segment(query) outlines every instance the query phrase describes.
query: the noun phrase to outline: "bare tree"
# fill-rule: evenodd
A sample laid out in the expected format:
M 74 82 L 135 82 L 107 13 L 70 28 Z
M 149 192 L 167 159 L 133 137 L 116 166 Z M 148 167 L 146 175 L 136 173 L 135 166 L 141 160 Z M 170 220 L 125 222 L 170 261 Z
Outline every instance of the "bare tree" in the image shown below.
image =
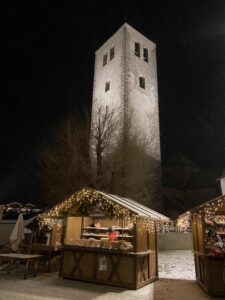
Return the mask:
M 75 116 L 70 115 L 57 126 L 53 133 L 53 141 L 51 145 L 45 145 L 38 154 L 39 171 L 37 175 L 42 188 L 44 198 L 49 205 L 53 204 L 87 185 L 90 185 L 93 176 L 92 175 L 88 153 L 88 133 L 76 120 Z
M 119 121 L 114 110 L 110 110 L 106 107 L 98 106 L 95 111 L 95 118 L 92 123 L 91 129 L 89 129 L 90 117 L 88 113 L 82 125 L 76 121 L 76 117 L 72 114 L 63 120 L 53 132 L 53 143 L 42 148 L 38 154 L 39 171 L 37 175 L 40 182 L 45 200 L 50 205 L 64 198 L 85 186 L 89 186 L 95 188 L 99 188 L 108 190 L 111 183 L 111 175 L 113 172 L 113 157 L 112 153 L 117 144 L 120 135 L 119 130 Z
M 155 207 L 159 204 L 156 195 L 159 196 L 158 189 L 160 182 L 160 167 L 159 163 L 152 154 L 148 152 L 149 144 L 155 142 L 156 138 L 153 133 L 149 136 L 145 133 L 136 132 L 131 130 L 132 113 L 127 117 L 125 127 L 123 116 L 120 109 L 114 109 L 102 106 L 94 106 L 92 114 L 93 118 L 91 124 L 91 129 L 89 129 L 90 118 L 88 115 L 82 126 L 77 124 L 75 117 L 71 116 L 64 120 L 54 132 L 53 136 L 54 140 L 53 144 L 46 147 L 40 152 L 39 159 L 40 169 L 38 176 L 42 185 L 45 199 L 51 204 L 55 203 L 85 186 L 89 186 L 123 196 L 132 198 L 148 206 Z
M 161 181 L 160 154 L 158 124 L 153 124 L 150 133 L 146 132 L 141 132 L 132 127 L 133 115 L 131 110 L 126 116 L 126 120 L 123 119 L 122 110 L 115 110 L 102 107 L 95 108 L 95 122 L 92 122 L 91 141 L 91 146 L 92 158 L 95 164 L 95 168 L 98 179 L 96 186 L 108 192 L 114 193 L 123 196 L 132 198 L 146 205 L 162 210 L 161 203 L 161 191 L 160 193 Z M 151 119 L 151 123 L 159 120 L 153 120 L 154 114 L 147 117 Z
M 135 135 L 131 135 L 126 139 L 126 143 L 124 147 L 117 153 L 115 160 L 117 163 L 115 170 L 120 169 L 120 172 L 116 172 L 117 176 L 115 176 L 114 181 L 114 189 L 120 194 L 126 197 L 129 197 L 147 206 L 160 210 L 162 210 L 161 203 L 160 187 L 161 185 L 161 176 L 160 161 L 156 159 L 148 153 L 148 150 L 150 141 L 147 136 L 144 134 L 139 136 Z M 122 166 L 121 170 L 120 168 Z
M 106 106 L 100 105 L 94 105 L 93 108 L 91 128 L 90 135 L 90 152 L 92 163 L 93 170 L 95 171 L 97 180 L 96 181 L 96 187 L 101 188 L 106 188 L 109 184 L 109 175 L 113 170 L 115 161 L 114 160 L 114 154 L 117 149 L 121 139 L 121 128 L 120 110 L 110 109 Z

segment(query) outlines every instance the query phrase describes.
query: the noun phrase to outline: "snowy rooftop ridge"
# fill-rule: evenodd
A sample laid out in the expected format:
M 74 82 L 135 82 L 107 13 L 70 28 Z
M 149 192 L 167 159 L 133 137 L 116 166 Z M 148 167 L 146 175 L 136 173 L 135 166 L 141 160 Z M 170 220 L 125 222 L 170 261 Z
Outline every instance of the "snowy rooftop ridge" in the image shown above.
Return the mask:
M 105 192 L 97 191 L 98 193 L 111 200 L 132 211 L 140 216 L 145 217 L 149 217 L 156 220 L 161 221 L 170 221 L 170 219 L 164 215 L 161 214 L 139 203 L 131 199 L 122 197 L 115 195 L 109 194 Z

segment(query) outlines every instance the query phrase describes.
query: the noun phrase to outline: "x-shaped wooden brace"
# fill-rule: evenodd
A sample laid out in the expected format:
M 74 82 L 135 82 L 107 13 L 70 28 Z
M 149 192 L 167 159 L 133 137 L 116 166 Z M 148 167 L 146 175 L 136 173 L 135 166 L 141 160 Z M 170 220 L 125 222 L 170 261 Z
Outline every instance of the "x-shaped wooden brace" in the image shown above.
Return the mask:
M 144 268 L 145 264 L 146 259 L 145 261 L 146 256 L 142 256 L 144 257 L 140 257 L 139 259 L 141 270 L 140 282 L 142 282 L 142 278 L 143 276 L 143 281 L 147 280 L 146 279 L 145 273 L 144 270 L 145 272 Z
M 81 278 L 82 274 L 80 267 L 80 262 L 83 256 L 83 252 L 82 254 L 81 252 L 77 258 L 77 253 L 75 252 L 73 252 L 73 254 L 75 262 L 74 267 L 71 273 L 71 275 L 74 275 L 76 271 L 77 268 L 78 272 L 78 274 Z
M 120 262 L 121 258 L 121 256 L 120 255 L 116 256 L 116 260 L 115 262 L 112 255 L 110 255 L 109 258 L 111 263 L 112 269 L 107 280 L 110 280 L 108 281 L 112 280 L 112 279 L 114 275 L 114 273 L 117 278 L 119 282 L 122 282 L 119 274 L 117 268 Z

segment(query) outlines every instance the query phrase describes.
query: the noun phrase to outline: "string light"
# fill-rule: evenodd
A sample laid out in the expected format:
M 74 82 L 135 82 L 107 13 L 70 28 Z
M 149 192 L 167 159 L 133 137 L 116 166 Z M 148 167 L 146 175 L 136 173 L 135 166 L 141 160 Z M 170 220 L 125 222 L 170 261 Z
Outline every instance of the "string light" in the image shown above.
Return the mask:
M 210 216 L 216 214 L 218 210 L 225 209 L 225 197 L 223 196 L 221 196 L 221 197 L 214 200 L 201 205 L 199 207 L 197 212 L 192 212 L 192 213 L 189 211 L 185 214 L 178 218 L 177 223 L 177 227 L 182 231 L 188 231 L 191 226 L 192 216 L 194 216 L 198 215 L 199 218 L 204 219 L 202 218 L 210 219 Z
M 42 214 L 39 218 L 39 227 L 40 229 L 46 226 L 50 229 L 55 223 L 58 227 L 63 226 L 63 220 L 66 213 L 73 207 L 77 207 L 77 209 L 82 208 L 82 214 L 90 214 L 95 207 L 99 206 L 102 212 L 107 216 L 113 216 L 114 219 L 121 218 L 132 221 L 136 224 L 136 220 L 139 216 L 130 210 L 118 204 L 116 204 L 111 200 L 102 195 L 95 191 L 90 189 L 84 189 L 72 195 L 61 203 L 56 205 L 48 211 Z M 152 227 L 148 224 L 148 220 L 146 218 L 146 225 L 148 228 Z
M 179 232 L 190 232 L 191 230 L 191 213 L 188 211 L 186 214 L 178 218 L 176 222 L 176 225 Z
M 188 226 L 186 226 L 182 225 L 182 227 L 179 219 L 179 222 L 175 221 L 157 221 L 156 224 L 157 232 L 165 233 L 168 232 L 188 232 L 192 229 Z

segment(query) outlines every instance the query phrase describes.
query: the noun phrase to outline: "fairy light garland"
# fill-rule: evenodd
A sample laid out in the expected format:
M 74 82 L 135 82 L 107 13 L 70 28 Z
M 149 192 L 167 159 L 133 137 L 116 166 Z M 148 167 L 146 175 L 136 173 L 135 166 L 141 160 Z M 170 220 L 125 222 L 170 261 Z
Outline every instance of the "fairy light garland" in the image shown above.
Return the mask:
M 178 229 L 178 232 L 190 232 L 191 230 L 191 213 L 188 211 L 185 215 L 178 218 L 176 222 L 176 225 Z
M 190 222 L 186 224 L 184 224 L 184 220 L 179 219 L 179 223 L 178 221 L 157 221 L 156 224 L 157 228 L 157 232 L 163 233 L 170 232 L 189 232 L 190 230 Z
M 40 229 L 47 227 L 50 231 L 55 223 L 59 228 L 63 226 L 64 215 L 68 210 L 77 205 L 80 206 L 84 205 L 83 209 L 83 213 L 90 213 L 94 206 L 98 204 L 102 212 L 113 217 L 113 219 L 117 219 L 122 217 L 123 219 L 128 220 L 134 223 L 138 222 L 137 221 L 138 215 L 132 212 L 128 209 L 123 207 L 95 191 L 86 189 L 84 189 L 72 195 L 67 199 L 59 204 L 58 204 L 48 211 L 40 216 L 38 221 Z M 201 205 L 198 213 L 192 213 L 188 212 L 183 216 L 178 218 L 177 221 L 156 221 L 157 232 L 191 232 L 191 222 L 192 214 L 194 215 L 198 214 L 200 218 L 204 215 L 209 218 L 211 214 L 216 214 L 217 211 L 225 206 L 225 198 L 223 197 L 204 205 Z M 145 219 L 144 223 L 148 231 L 153 232 L 155 231 L 154 225 L 154 221 L 148 220 L 150 219 Z
M 102 212 L 106 213 L 108 215 L 112 215 L 114 219 L 121 218 L 121 217 L 126 220 L 129 220 L 135 223 L 138 215 L 130 211 L 129 209 L 125 208 L 118 204 L 115 204 L 112 200 L 108 199 L 104 196 L 93 190 L 84 189 L 72 195 L 67 199 L 61 203 L 55 206 L 47 212 L 42 214 L 39 219 L 39 228 L 41 229 L 46 226 L 51 229 L 55 223 L 59 228 L 63 223 L 64 214 L 70 209 L 76 205 L 80 206 L 84 203 L 83 212 L 90 213 L 95 205 L 99 205 Z M 85 207 L 85 205 L 89 205 L 89 208 Z M 147 226 L 150 227 L 147 223 L 146 221 Z
M 209 202 L 205 204 L 200 205 L 199 208 L 198 212 L 192 212 L 194 213 L 188 212 L 177 220 L 177 227 L 180 228 L 181 231 L 187 231 L 191 226 L 192 216 L 197 216 L 202 219 L 203 218 L 210 219 L 210 216 L 214 215 L 218 212 L 217 211 L 223 208 L 225 209 L 225 198 L 223 195 L 222 197 L 213 201 Z

